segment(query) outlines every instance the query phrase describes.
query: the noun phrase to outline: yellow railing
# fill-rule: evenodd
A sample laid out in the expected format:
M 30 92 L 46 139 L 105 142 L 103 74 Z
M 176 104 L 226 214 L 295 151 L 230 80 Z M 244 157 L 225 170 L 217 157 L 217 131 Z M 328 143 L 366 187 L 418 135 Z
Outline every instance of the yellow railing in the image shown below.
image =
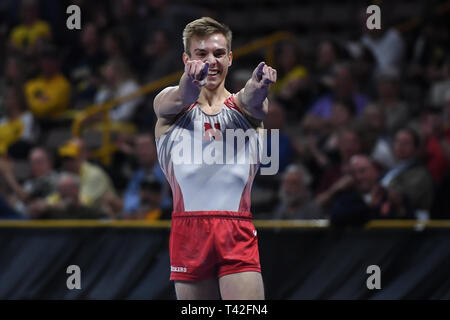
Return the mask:
M 94 153 L 94 156 L 102 160 L 104 164 L 108 165 L 110 161 L 110 155 L 114 150 L 114 146 L 111 142 L 111 123 L 108 110 L 119 104 L 139 97 L 143 95 L 151 93 L 157 90 L 177 82 L 183 74 L 182 69 L 180 71 L 170 74 L 158 80 L 153 81 L 143 86 L 138 90 L 130 94 L 111 100 L 99 105 L 94 105 L 89 107 L 75 115 L 72 127 L 72 133 L 74 137 L 80 137 L 84 123 L 93 116 L 103 112 L 102 141 L 102 147 Z M 274 49 L 276 44 L 281 41 L 293 38 L 293 34 L 286 32 L 277 32 L 270 35 L 247 44 L 233 51 L 233 58 L 235 59 L 255 52 L 262 49 L 265 49 L 265 61 L 270 65 L 274 65 Z
M 0 228 L 94 228 L 100 228 L 104 227 L 109 228 L 170 228 L 171 224 L 170 220 L 144 221 L 146 220 L 0 220 Z M 365 230 L 382 229 L 413 229 L 417 231 L 421 231 L 425 229 L 450 229 L 450 220 L 429 220 L 425 221 L 411 220 L 372 220 L 363 227 Z M 331 228 L 328 220 L 264 220 L 254 219 L 253 222 L 256 228 L 261 229 L 326 229 Z

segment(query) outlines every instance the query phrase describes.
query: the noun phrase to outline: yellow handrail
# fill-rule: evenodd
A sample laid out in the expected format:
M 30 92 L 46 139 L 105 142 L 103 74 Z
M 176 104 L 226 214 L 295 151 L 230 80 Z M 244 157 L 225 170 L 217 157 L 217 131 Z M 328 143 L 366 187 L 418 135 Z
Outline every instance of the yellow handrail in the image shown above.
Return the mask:
M 171 224 L 170 220 L 158 220 L 154 221 L 136 220 L 59 220 L 0 220 L 0 228 L 98 228 L 170 228 Z M 450 220 L 430 220 L 421 222 L 417 220 L 372 220 L 363 227 L 364 230 L 385 229 L 412 229 L 418 231 L 437 228 L 450 229 Z M 254 219 L 253 222 L 256 228 L 261 229 L 328 229 L 331 227 L 328 219 L 320 220 L 266 220 Z
M 109 115 L 109 110 L 119 104 L 139 97 L 143 95 L 148 94 L 169 85 L 177 82 L 183 74 L 183 70 L 178 71 L 144 85 L 134 92 L 115 99 L 110 100 L 104 103 L 90 106 L 76 114 L 72 126 L 72 133 L 74 137 L 80 137 L 83 123 L 92 116 L 99 113 L 104 112 L 104 128 L 102 128 L 102 147 L 97 152 L 105 164 L 109 164 L 112 147 L 110 139 L 111 129 Z M 273 65 L 274 61 L 274 45 L 281 41 L 294 38 L 293 34 L 288 32 L 277 32 L 270 35 L 247 44 L 233 51 L 233 58 L 235 59 L 252 53 L 261 49 L 265 49 L 265 60 L 269 65 Z

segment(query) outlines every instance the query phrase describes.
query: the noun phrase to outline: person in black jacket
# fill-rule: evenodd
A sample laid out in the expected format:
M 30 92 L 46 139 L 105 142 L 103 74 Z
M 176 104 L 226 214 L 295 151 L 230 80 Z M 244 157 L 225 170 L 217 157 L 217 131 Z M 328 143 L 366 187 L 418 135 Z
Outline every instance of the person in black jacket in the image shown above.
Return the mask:
M 388 190 L 381 186 L 378 180 L 380 175 L 376 165 L 367 155 L 356 155 L 351 158 L 350 165 L 350 171 L 352 183 L 347 189 L 343 191 L 336 197 L 331 206 L 330 213 L 331 224 L 340 226 L 347 225 L 361 225 L 372 219 L 391 219 L 412 218 L 413 214 L 408 199 L 399 192 L 392 190 Z

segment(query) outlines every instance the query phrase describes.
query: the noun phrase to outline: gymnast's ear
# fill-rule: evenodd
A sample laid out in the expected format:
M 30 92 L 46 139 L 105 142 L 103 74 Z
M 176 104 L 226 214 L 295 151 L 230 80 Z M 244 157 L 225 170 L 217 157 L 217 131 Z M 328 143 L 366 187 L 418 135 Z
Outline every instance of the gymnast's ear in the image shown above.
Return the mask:
M 183 52 L 182 57 L 183 63 L 186 64 L 189 60 L 190 59 L 189 55 L 185 52 Z

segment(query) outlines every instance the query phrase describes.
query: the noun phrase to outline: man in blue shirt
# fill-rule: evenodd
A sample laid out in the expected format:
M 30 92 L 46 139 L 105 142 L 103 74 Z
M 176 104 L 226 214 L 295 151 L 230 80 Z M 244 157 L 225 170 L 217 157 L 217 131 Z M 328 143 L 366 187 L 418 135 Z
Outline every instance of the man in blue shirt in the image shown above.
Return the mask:
M 355 106 L 355 112 L 357 116 L 360 116 L 368 103 L 368 98 L 363 94 L 358 91 L 357 84 L 354 79 L 350 68 L 347 64 L 337 65 L 334 71 L 334 82 L 332 92 L 321 96 L 312 106 L 309 111 L 309 114 L 313 114 L 325 119 L 330 119 L 334 102 L 339 101 L 352 101 Z
M 136 137 L 136 152 L 140 166 L 140 168 L 134 172 L 127 186 L 124 196 L 124 214 L 126 216 L 137 211 L 141 205 L 140 200 L 140 196 L 141 182 L 145 180 L 146 177 L 152 176 L 158 180 L 163 187 L 162 192 L 162 200 L 160 205 L 162 209 L 170 209 L 172 203 L 168 187 L 165 176 L 158 163 L 155 145 L 153 136 L 149 133 L 141 134 Z

